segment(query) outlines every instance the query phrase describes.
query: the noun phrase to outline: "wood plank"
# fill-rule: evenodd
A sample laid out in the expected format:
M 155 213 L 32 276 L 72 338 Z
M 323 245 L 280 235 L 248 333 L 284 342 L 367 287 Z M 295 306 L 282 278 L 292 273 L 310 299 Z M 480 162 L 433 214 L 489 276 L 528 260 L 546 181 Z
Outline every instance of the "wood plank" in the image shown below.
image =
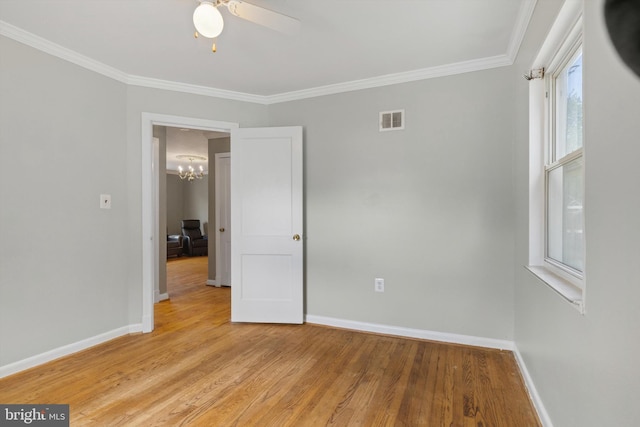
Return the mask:
M 202 425 L 277 426 L 347 425 L 379 426 L 540 426 L 511 352 L 386 336 L 313 325 L 230 324 L 230 288 L 206 287 L 207 257 L 171 259 L 167 262 L 170 300 L 155 304 L 156 328 L 153 333 L 124 336 L 75 354 L 0 380 L 0 403 L 69 403 L 71 410 L 71 425 L 138 425 L 153 426 Z

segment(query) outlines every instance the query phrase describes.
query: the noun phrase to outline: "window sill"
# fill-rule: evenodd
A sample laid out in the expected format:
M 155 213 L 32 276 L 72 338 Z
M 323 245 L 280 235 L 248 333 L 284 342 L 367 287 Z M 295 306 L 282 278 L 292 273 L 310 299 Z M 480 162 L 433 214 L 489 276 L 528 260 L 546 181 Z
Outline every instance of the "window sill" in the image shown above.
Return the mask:
M 543 266 L 525 266 L 526 269 L 552 289 L 567 301 L 582 314 L 584 314 L 584 306 L 583 291 L 579 288 L 571 283 L 567 280 L 553 273 Z

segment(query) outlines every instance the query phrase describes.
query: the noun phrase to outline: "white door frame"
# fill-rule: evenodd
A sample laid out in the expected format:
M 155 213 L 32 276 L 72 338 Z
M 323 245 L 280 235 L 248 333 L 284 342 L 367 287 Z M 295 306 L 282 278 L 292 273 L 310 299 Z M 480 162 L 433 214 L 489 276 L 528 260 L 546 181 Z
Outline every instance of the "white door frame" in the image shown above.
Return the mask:
M 158 261 L 158 251 L 153 248 L 157 245 L 153 242 L 160 242 L 160 238 L 154 219 L 156 210 L 153 205 L 154 199 L 158 197 L 157 192 L 153 185 L 154 180 L 153 159 L 153 125 L 183 128 L 227 132 L 239 127 L 238 123 L 160 114 L 144 112 L 141 115 L 141 140 L 142 154 L 141 159 L 142 203 L 142 282 L 141 286 L 142 296 L 142 332 L 148 333 L 154 330 L 154 283 L 158 272 L 155 266 Z
M 153 220 L 152 229 L 157 231 L 159 228 L 159 175 L 160 168 L 159 161 L 159 139 L 154 137 L 152 139 L 152 171 L 152 216 Z M 159 277 L 160 261 L 158 255 L 153 258 L 153 298 L 154 303 L 158 303 L 160 299 L 159 286 Z M 152 241 L 153 251 L 154 254 L 159 254 L 160 247 L 159 245 L 160 239 L 155 237 Z

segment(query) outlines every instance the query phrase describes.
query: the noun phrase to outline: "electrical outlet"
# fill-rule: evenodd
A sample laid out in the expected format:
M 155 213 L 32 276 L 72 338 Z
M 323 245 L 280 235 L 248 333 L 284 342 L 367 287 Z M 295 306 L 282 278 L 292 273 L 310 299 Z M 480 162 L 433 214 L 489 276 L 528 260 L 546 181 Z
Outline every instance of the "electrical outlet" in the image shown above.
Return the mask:
M 382 278 L 375 278 L 374 281 L 374 288 L 375 292 L 384 292 L 384 279 Z

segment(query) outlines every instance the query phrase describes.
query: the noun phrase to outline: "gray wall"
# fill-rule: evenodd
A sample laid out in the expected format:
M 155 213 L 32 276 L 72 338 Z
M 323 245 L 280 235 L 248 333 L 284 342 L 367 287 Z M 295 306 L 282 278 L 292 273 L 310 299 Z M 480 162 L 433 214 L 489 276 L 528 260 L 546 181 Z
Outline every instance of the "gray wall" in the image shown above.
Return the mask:
M 637 425 L 637 397 L 640 393 L 640 370 L 637 359 L 640 349 L 637 331 L 640 324 L 640 311 L 637 306 L 640 299 L 640 228 L 639 223 L 640 201 L 638 160 L 640 156 L 640 80 L 621 64 L 608 39 L 602 18 L 603 0 L 585 0 L 584 43 L 585 155 L 586 181 L 585 209 L 586 227 L 586 315 L 581 315 L 551 290 L 527 273 L 522 267 L 527 261 L 527 151 L 522 135 L 525 129 L 520 129 L 521 148 L 517 150 L 517 239 L 515 319 L 516 341 L 554 425 L 583 427 Z
M 126 107 L 127 87 L 121 83 L 27 47 L 4 37 L 0 37 L 0 192 L 0 303 L 0 366 L 103 333 L 129 324 L 128 302 L 131 283 L 127 273 L 129 257 L 134 255 L 128 244 L 132 228 L 129 221 L 130 193 L 129 171 L 126 166 L 128 147 L 126 128 Z M 101 193 L 112 194 L 112 210 L 100 210 L 99 197 Z M 136 285 L 140 294 L 140 274 Z
M 305 130 L 306 313 L 314 315 L 499 339 L 513 339 L 513 279 L 514 203 L 512 187 L 514 72 L 510 67 L 273 105 L 269 109 L 271 125 L 303 125 Z M 402 108 L 406 110 L 406 130 L 391 132 L 378 132 L 378 112 Z M 374 280 L 377 276 L 386 279 L 385 293 L 374 293 Z

